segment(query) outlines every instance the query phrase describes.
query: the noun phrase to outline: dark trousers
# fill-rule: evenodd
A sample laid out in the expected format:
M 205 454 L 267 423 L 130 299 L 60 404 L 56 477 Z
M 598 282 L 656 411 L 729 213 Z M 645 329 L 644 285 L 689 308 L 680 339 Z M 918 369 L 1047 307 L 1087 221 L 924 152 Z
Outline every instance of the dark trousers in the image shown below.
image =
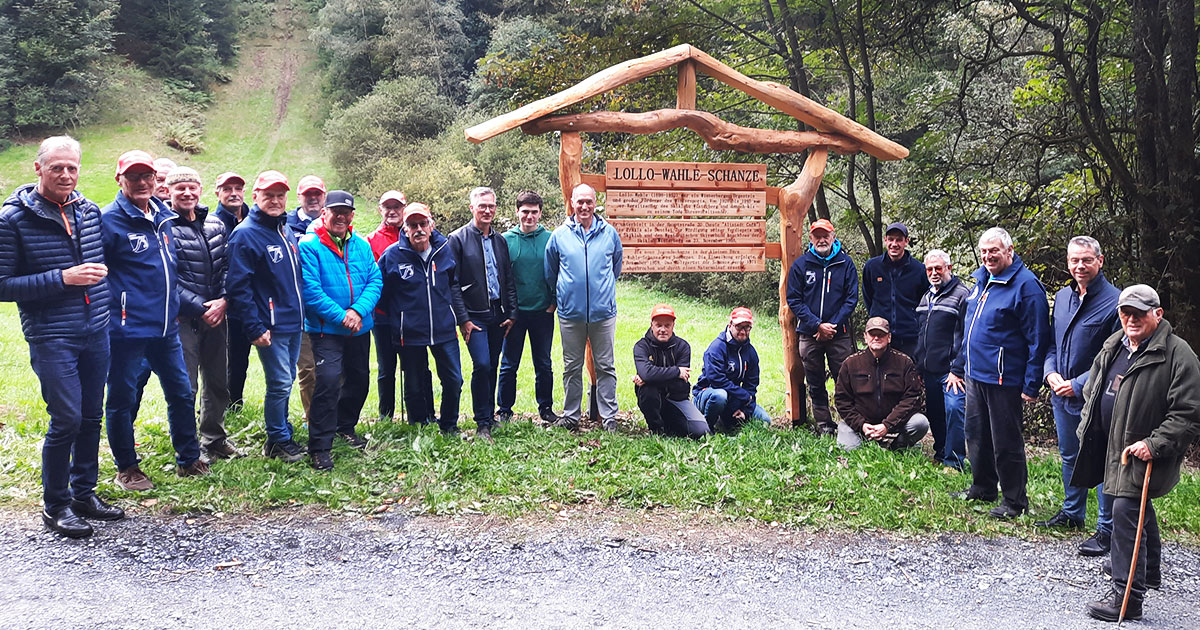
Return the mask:
M 1128 579 L 1134 545 L 1137 533 L 1140 498 L 1111 497 L 1113 513 L 1113 528 L 1111 542 L 1111 564 L 1114 589 L 1123 593 Z M 1147 574 L 1161 578 L 1161 539 L 1155 511 L 1151 501 L 1147 500 L 1144 528 L 1131 590 L 1131 600 L 1141 601 L 1146 592 Z
M 918 337 L 905 338 L 893 335 L 890 343 L 890 347 L 905 354 L 911 358 L 914 356 L 918 342 Z
M 396 374 L 399 363 L 399 355 L 393 344 L 391 327 L 387 325 L 381 325 L 377 320 L 371 334 L 374 338 L 377 372 L 378 412 L 381 419 L 391 419 L 395 416 Z
M 230 405 L 235 408 L 240 408 L 244 402 L 243 395 L 252 344 L 247 338 L 241 323 L 233 319 L 228 319 L 227 381 L 230 401 Z
M 316 380 L 310 409 L 309 438 L 309 452 L 331 450 L 335 433 L 354 433 L 369 390 L 370 369 L 369 364 L 371 341 L 369 333 L 353 336 L 313 333 L 306 333 L 309 337 L 313 353 Z
M 1026 489 L 1028 475 L 1022 430 L 1022 418 L 1023 408 L 1020 388 L 986 384 L 966 378 L 966 405 L 965 422 L 968 457 L 971 464 L 973 478 L 972 491 L 981 496 L 994 496 L 998 483 L 1004 504 L 1021 512 L 1028 508 Z
M 229 404 L 229 395 L 227 383 L 227 325 L 223 322 L 215 327 L 209 327 L 201 318 L 181 317 L 180 322 L 180 341 L 191 387 L 198 399 L 199 433 L 202 446 L 207 447 L 227 439 L 224 420 L 224 414 Z M 200 376 L 203 376 L 203 389 L 198 388 Z
M 42 397 L 46 404 L 49 424 L 42 448 L 42 468 L 43 500 L 46 511 L 52 513 L 69 506 L 71 499 L 86 499 L 94 493 L 98 472 L 98 451 L 105 381 L 109 370 L 109 336 L 107 330 L 87 336 L 48 339 L 29 343 L 31 365 L 39 379 Z
M 554 334 L 554 314 L 543 310 L 533 311 L 519 311 L 515 322 L 504 339 L 498 379 L 497 405 L 500 412 L 512 413 L 516 395 L 516 382 L 527 335 L 533 364 L 535 385 L 534 391 L 539 414 L 552 413 L 554 377 L 551 354 Z
M 849 333 L 838 333 L 832 339 L 819 341 L 808 335 L 798 333 L 799 339 L 798 348 L 805 372 L 805 379 L 811 403 L 812 416 L 817 429 L 836 431 L 837 427 L 830 410 L 827 380 L 831 377 L 836 380 L 842 364 L 854 351 L 854 343 Z
M 646 421 L 649 429 L 653 434 L 674 437 L 700 437 L 710 432 L 708 422 L 690 400 L 676 401 L 670 400 L 665 387 L 649 385 L 635 386 L 638 406 Z
M 470 319 L 480 329 L 472 331 L 467 342 L 467 348 L 473 363 L 471 382 L 472 405 L 474 420 L 479 427 L 489 426 L 494 422 L 497 379 L 499 366 L 499 360 L 505 336 L 505 329 L 498 325 L 504 320 L 499 308 L 499 301 L 493 301 L 490 313 L 483 315 L 472 315 Z
M 111 342 L 111 364 L 108 376 L 108 396 L 105 406 L 108 439 L 118 470 L 124 470 L 139 463 L 135 448 L 133 412 L 138 399 L 139 378 L 143 371 L 143 361 L 147 361 L 158 378 L 167 403 L 170 434 L 178 466 L 188 467 L 201 456 L 197 439 L 194 395 L 188 377 L 178 333 L 173 333 L 165 337 L 147 338 L 119 338 Z
M 435 420 L 432 377 L 428 367 L 429 353 L 433 354 L 442 390 L 441 416 L 437 421 L 442 430 L 448 431 L 457 429 L 462 383 L 460 351 L 457 338 L 432 346 L 402 346 L 400 350 L 401 362 L 404 378 L 404 395 L 411 424 L 425 424 Z

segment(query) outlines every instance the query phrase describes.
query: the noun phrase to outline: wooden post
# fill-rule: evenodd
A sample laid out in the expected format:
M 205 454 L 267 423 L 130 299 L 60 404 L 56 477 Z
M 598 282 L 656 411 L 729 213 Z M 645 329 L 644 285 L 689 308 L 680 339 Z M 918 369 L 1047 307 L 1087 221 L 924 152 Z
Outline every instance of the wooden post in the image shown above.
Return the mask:
M 779 286 L 780 302 L 779 317 L 784 347 L 785 391 L 785 419 L 794 427 L 806 424 L 804 370 L 798 354 L 798 338 L 795 329 L 795 318 L 786 302 L 788 276 L 792 263 L 804 253 L 805 216 L 819 189 L 827 163 L 828 149 L 816 148 L 811 151 L 806 161 L 802 172 L 795 182 L 781 190 L 779 197 L 780 234 L 782 271 Z
M 559 172 L 560 180 L 567 216 L 571 216 L 573 212 L 571 201 L 572 190 L 582 182 L 582 140 L 579 132 L 562 132 L 560 139 Z
M 691 59 L 681 62 L 677 66 L 678 78 L 677 85 L 677 109 L 692 110 L 696 109 L 697 99 L 696 64 Z

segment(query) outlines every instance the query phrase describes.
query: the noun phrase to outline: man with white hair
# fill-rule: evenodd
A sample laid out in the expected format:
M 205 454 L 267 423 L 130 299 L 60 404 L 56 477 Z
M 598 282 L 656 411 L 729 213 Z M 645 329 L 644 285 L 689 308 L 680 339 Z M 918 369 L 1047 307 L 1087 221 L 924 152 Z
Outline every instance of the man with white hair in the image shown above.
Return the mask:
M 155 181 L 154 196 L 170 206 L 170 193 L 166 182 L 167 177 L 171 170 L 177 167 L 177 163 L 169 158 L 163 157 L 153 160 L 153 168 L 155 172 Z
M 961 382 L 949 385 L 950 368 L 962 345 L 968 289 L 954 272 L 949 254 L 939 249 L 932 249 L 924 258 L 924 269 L 930 286 L 921 297 L 917 311 L 918 342 L 913 359 L 921 373 L 926 393 L 926 412 L 934 438 L 934 460 L 946 466 L 962 470 L 966 455 L 964 424 L 965 393 Z
M 971 275 L 977 282 L 967 297 L 964 342 L 947 381 L 948 387 L 966 383 L 966 436 L 973 477 L 973 485 L 955 495 L 968 500 L 993 501 L 997 498 L 997 483 L 1003 496 L 1001 504 L 991 509 L 988 515 L 1000 519 L 1013 519 L 1024 513 L 1028 507 L 1026 488 L 1028 475 L 1022 430 L 1023 415 L 1022 402 L 1034 402 L 1042 383 L 1043 362 L 1050 345 L 1049 307 L 1043 285 L 1014 252 L 1011 236 L 1003 228 L 993 227 L 984 232 L 978 243 L 982 266 Z

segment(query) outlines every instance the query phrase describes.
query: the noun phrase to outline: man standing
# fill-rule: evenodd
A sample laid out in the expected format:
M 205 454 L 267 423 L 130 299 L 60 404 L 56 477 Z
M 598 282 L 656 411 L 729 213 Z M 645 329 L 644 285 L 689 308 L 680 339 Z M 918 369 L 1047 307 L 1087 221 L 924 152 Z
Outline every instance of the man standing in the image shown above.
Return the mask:
M 636 342 L 633 351 L 636 373 L 633 379 L 639 407 L 651 432 L 657 435 L 698 438 L 711 432 L 707 421 L 690 399 L 690 345 L 683 339 L 674 334 L 676 318 L 674 310 L 667 304 L 658 304 L 651 310 L 651 324 L 644 337 Z
M 345 191 L 336 190 L 328 193 L 320 225 L 305 236 L 299 243 L 305 306 L 305 329 L 313 348 L 316 365 L 316 386 L 314 392 L 312 420 L 309 426 L 309 450 L 313 467 L 319 470 L 333 469 L 331 451 L 335 433 L 355 448 L 365 448 L 367 442 L 356 433 L 356 426 L 369 390 L 370 331 L 373 325 L 373 311 L 382 291 L 382 279 L 369 243 L 353 233 L 354 197 Z
M 705 417 L 713 432 L 733 433 L 752 418 L 770 424 L 770 416 L 756 401 L 760 372 L 758 355 L 749 338 L 753 325 L 753 315 L 748 307 L 736 307 L 731 313 L 727 327 L 709 346 L 704 353 L 702 374 L 693 388 L 693 396 L 696 406 Z
M 278 171 L 268 170 L 259 174 L 253 188 L 254 203 L 247 218 L 231 235 L 229 243 L 229 268 L 225 285 L 231 318 L 241 322 L 243 334 L 258 350 L 266 382 L 263 412 L 267 436 L 263 455 L 292 463 L 304 459 L 304 450 L 293 440 L 293 428 L 288 419 L 288 402 L 295 377 L 302 336 L 303 308 L 299 257 L 294 233 L 286 227 L 286 199 L 289 188 L 286 177 Z
M 473 362 L 471 385 L 474 418 L 479 436 L 491 441 L 491 430 L 495 419 L 496 379 L 503 340 L 513 324 L 516 315 L 517 297 L 512 275 L 507 242 L 491 228 L 496 210 L 495 192 L 488 187 L 476 187 L 469 195 L 472 220 L 449 235 L 450 249 L 456 261 L 457 277 L 469 319 L 462 326 L 462 334 Z
M 249 207 L 244 202 L 244 190 L 245 180 L 235 172 L 224 172 L 216 178 L 216 196 L 218 200 L 218 204 L 213 214 L 223 222 L 226 227 L 228 233 L 232 233 L 233 229 L 245 218 L 249 211 Z
M 505 233 L 517 297 L 517 314 L 513 325 L 504 339 L 498 382 L 497 406 L 499 422 L 506 422 L 512 418 L 515 399 L 517 375 L 527 335 L 534 369 L 535 386 L 534 390 L 540 418 L 545 425 L 555 424 L 560 419 L 553 413 L 553 373 L 551 350 L 553 343 L 555 300 L 551 287 L 546 281 L 545 250 L 551 235 L 540 223 L 544 202 L 536 192 L 524 191 L 516 197 L 518 224 Z
M 960 352 L 964 333 L 966 302 L 969 291 L 959 277 L 954 274 L 950 256 L 942 250 L 934 249 L 925 256 L 924 265 L 930 288 L 922 295 L 918 308 L 918 344 L 913 359 L 921 373 L 926 393 L 926 412 L 934 438 L 934 460 L 947 467 L 963 470 L 966 454 L 964 418 L 965 394 L 961 381 L 952 385 L 948 381 L 951 364 Z
M 105 408 L 108 438 L 118 471 L 116 485 L 131 491 L 149 490 L 155 486 L 140 468 L 134 437 L 134 416 L 144 364 L 157 374 L 168 406 L 168 422 L 179 476 L 207 475 L 210 471 L 201 454 L 196 434 L 195 398 L 184 360 L 178 324 L 179 304 L 176 246 L 170 227 L 177 215 L 154 195 L 156 175 L 152 158 L 143 151 L 130 151 L 119 157 L 115 178 L 121 187 L 115 200 L 101 211 L 102 238 L 109 284 L 119 306 L 119 315 L 110 322 L 111 365 L 108 376 L 108 396 Z
M 586 350 L 590 343 L 596 374 L 596 388 L 601 425 L 607 431 L 617 431 L 616 375 L 614 353 L 617 308 L 615 299 L 616 281 L 622 269 L 623 248 L 617 231 L 602 218 L 595 215 L 596 191 L 586 184 L 581 184 L 572 191 L 573 215 L 552 233 L 545 251 L 545 272 L 548 285 L 555 287 L 564 365 L 564 413 L 558 425 L 573 431 L 580 420 L 583 390 L 582 373 Z
M 231 409 L 236 410 L 243 406 L 243 394 L 251 345 L 245 335 L 241 323 L 235 319 L 227 311 L 227 381 Z M 216 181 L 216 196 L 219 204 L 212 213 L 225 224 L 227 238 L 226 243 L 236 227 L 248 216 L 249 206 L 244 203 L 244 190 L 245 180 L 235 172 L 227 172 L 219 175 Z
M 1112 591 L 1106 598 L 1087 605 L 1089 615 L 1105 621 L 1118 620 L 1138 530 L 1140 503 L 1148 462 L 1153 462 L 1146 495 L 1149 500 L 1163 496 L 1177 484 L 1187 448 L 1200 434 L 1200 361 L 1186 342 L 1174 334 L 1171 324 L 1164 319 L 1158 293 L 1147 285 L 1135 285 L 1122 290 L 1117 301 L 1121 331 L 1108 337 L 1092 365 L 1083 392 L 1081 446 L 1070 484 L 1085 491 L 1101 482 L 1111 504 L 1113 523 L 1111 542 Z M 1161 582 L 1161 539 L 1153 502 L 1146 500 L 1144 526 L 1125 619 L 1141 619 L 1146 588 Z M 1127 453 L 1128 465 L 1121 464 Z
M 791 265 L 787 281 L 787 304 L 796 318 L 799 354 L 803 364 L 816 431 L 821 435 L 834 435 L 837 431 L 830 409 L 826 382 L 830 374 L 836 381 L 842 362 L 853 352 L 854 342 L 850 334 L 851 315 L 858 301 L 858 275 L 853 260 L 843 250 L 831 222 L 820 218 L 810 226 L 810 248 Z M 797 418 L 792 423 L 798 427 L 803 420 Z
M 1102 271 L 1104 260 L 1099 242 L 1089 236 L 1076 236 L 1067 245 L 1067 266 L 1073 280 L 1056 294 L 1052 313 L 1054 341 L 1047 354 L 1044 366 L 1045 381 L 1052 391 L 1051 401 L 1057 430 L 1065 497 L 1061 509 L 1049 519 L 1034 523 L 1039 527 L 1065 527 L 1078 529 L 1083 527 L 1087 506 L 1088 489 L 1072 487 L 1070 483 L 1079 449 L 1077 434 L 1083 407 L 1082 391 L 1088 380 L 1090 367 L 1108 337 L 1120 328 L 1116 306 L 1120 291 L 1107 281 Z M 1099 515 L 1096 533 L 1079 547 L 1081 555 L 1094 556 L 1107 553 L 1112 529 L 1111 508 L 1101 486 L 1098 490 Z
M 180 341 L 192 391 L 200 398 L 199 429 L 202 449 L 212 459 L 226 459 L 242 456 L 229 440 L 223 415 L 230 401 L 227 380 L 227 339 L 225 285 L 228 234 L 224 222 L 199 203 L 202 192 L 201 178 L 195 170 L 187 167 L 177 167 L 168 174 L 167 183 L 173 210 L 178 216 L 171 226 L 177 253 Z M 197 388 L 201 374 L 203 378 L 203 391 Z
M 169 205 L 170 192 L 166 184 L 167 175 L 178 165 L 172 160 L 165 157 L 161 157 L 153 160 L 153 167 L 155 171 L 155 185 L 153 193 L 155 197 Z
M 887 226 L 884 239 L 886 253 L 870 259 L 863 265 L 862 280 L 862 295 L 870 317 L 881 317 L 888 320 L 892 333 L 891 347 L 911 357 L 915 354 L 918 338 L 916 308 L 928 287 L 924 265 L 912 256 L 907 249 L 910 240 L 907 225 L 897 222 Z
M 849 357 L 843 364 L 836 383 L 835 402 L 841 420 L 837 441 L 842 448 L 852 450 L 860 447 L 864 440 L 870 440 L 889 450 L 908 448 L 918 443 L 930 429 L 928 419 L 921 412 L 924 406 L 924 386 L 912 361 L 908 356 L 890 347 L 890 323 L 882 317 L 872 317 L 865 323 L 864 342 L 868 348 Z
M 111 302 L 103 256 L 99 207 L 74 189 L 78 181 L 81 155 L 80 143 L 67 136 L 55 136 L 42 141 L 33 166 L 38 181 L 18 187 L 0 208 L 0 300 L 17 302 L 24 336 L 29 346 L 32 367 L 39 380 L 50 421 L 42 446 L 43 522 L 50 530 L 71 538 L 89 537 L 94 531 L 84 519 L 119 520 L 125 513 L 95 495 L 104 385 L 109 365 L 109 307 Z
M 380 420 L 391 420 L 395 412 L 396 375 L 398 354 L 392 343 L 392 333 L 383 308 L 383 302 L 381 299 L 376 308 L 372 332 L 374 339 L 377 363 L 378 412 Z M 381 222 L 377 229 L 367 237 L 377 262 L 386 249 L 397 242 L 403 228 L 404 209 L 407 204 L 406 197 L 402 191 L 392 190 L 381 195 L 378 208 L 381 215 Z
M 304 237 L 313 221 L 320 216 L 324 208 L 327 189 L 322 179 L 314 175 L 306 175 L 300 179 L 297 189 L 300 203 L 294 210 L 287 215 L 287 226 L 292 231 L 297 242 Z M 297 367 L 301 400 L 304 410 L 306 422 L 311 422 L 311 403 L 316 380 L 313 350 L 308 335 L 301 335 L 301 344 Z
M 457 434 L 462 382 L 460 352 L 456 330 L 468 320 L 457 278 L 456 262 L 448 246 L 448 240 L 437 231 L 428 205 L 413 202 L 406 207 L 404 233 L 395 245 L 386 249 L 379 261 L 384 283 L 381 301 L 389 319 L 394 347 L 400 354 L 404 381 L 404 393 L 410 424 L 427 424 L 436 420 L 443 434 Z M 432 378 L 428 366 L 429 353 L 433 354 L 441 386 L 440 418 L 435 417 Z
M 1050 344 L 1049 308 L 1044 287 L 1014 252 L 1011 236 L 1003 228 L 993 227 L 982 233 L 978 246 L 983 265 L 972 275 L 977 282 L 967 297 L 966 330 L 962 350 L 952 366 L 948 386 L 956 386 L 965 377 L 966 401 L 966 433 L 973 477 L 972 486 L 955 495 L 968 500 L 995 501 L 998 483 L 1003 497 L 1001 504 L 991 509 L 988 515 L 1001 519 L 1015 518 L 1026 511 L 1028 504 L 1026 488 L 1028 474 L 1022 430 L 1023 414 L 1022 403 L 1034 401 L 1041 385 L 1044 360 Z

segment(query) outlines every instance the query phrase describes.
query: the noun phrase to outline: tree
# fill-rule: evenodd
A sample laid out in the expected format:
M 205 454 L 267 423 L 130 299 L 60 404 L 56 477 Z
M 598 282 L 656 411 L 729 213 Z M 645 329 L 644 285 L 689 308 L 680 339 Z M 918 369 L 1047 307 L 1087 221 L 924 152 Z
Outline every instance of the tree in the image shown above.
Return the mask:
M 193 89 L 203 90 L 213 81 L 224 77 L 220 64 L 216 42 L 212 39 L 210 29 L 213 21 L 206 9 L 204 0 L 173 0 L 164 3 L 157 0 L 121 0 L 115 26 L 118 32 L 114 42 L 117 51 L 159 76 L 190 83 Z

